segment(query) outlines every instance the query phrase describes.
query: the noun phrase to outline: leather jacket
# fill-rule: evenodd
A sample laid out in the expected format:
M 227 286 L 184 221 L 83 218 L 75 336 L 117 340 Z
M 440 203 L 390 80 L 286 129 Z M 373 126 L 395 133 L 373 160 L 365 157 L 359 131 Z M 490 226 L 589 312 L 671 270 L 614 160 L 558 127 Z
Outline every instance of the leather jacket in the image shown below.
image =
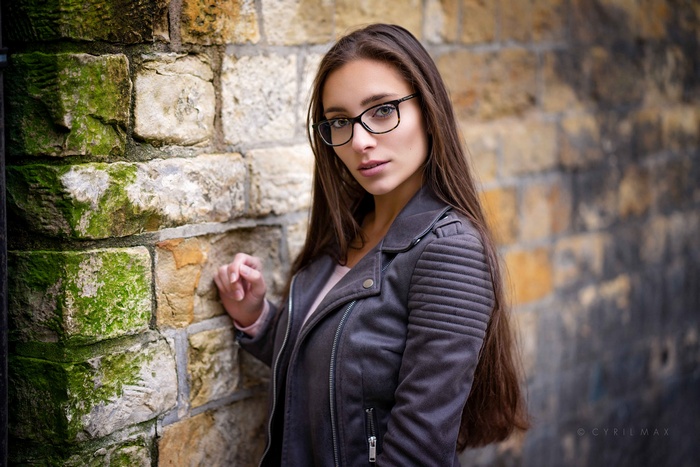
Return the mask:
M 471 388 L 474 372 L 494 301 L 492 283 L 479 235 L 468 220 L 437 199 L 424 187 L 412 198 L 397 217 L 383 240 L 357 263 L 325 297 L 303 327 L 304 316 L 336 265 L 330 257 L 322 257 L 297 273 L 292 280 L 289 296 L 281 307 L 273 307 L 266 323 L 254 338 L 239 332 L 238 339 L 242 347 L 272 367 L 268 443 L 260 465 L 273 466 L 355 466 L 359 465 L 434 466 L 458 465 L 456 441 L 463 409 Z

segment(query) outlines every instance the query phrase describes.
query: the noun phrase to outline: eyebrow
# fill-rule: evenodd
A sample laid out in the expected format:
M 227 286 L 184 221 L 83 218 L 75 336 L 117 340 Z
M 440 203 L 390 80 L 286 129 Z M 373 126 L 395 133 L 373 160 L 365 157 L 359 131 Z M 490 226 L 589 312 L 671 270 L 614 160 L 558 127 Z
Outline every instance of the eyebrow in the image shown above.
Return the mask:
M 382 100 L 388 97 L 392 97 L 398 95 L 394 93 L 379 93 L 381 94 L 376 94 L 363 99 L 360 103 L 361 106 L 364 107 L 368 105 Z M 331 107 L 324 110 L 324 114 L 335 112 L 342 112 L 346 110 L 345 108 L 335 106 L 337 107 Z

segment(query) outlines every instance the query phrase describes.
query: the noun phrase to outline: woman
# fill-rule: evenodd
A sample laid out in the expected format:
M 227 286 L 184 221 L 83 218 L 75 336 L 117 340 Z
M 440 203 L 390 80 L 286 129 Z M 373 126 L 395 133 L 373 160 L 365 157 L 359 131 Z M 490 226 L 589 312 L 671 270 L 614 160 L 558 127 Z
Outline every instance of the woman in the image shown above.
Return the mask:
M 309 138 L 315 157 L 313 202 L 306 244 L 293 265 L 285 302 L 278 308 L 266 301 L 260 260 L 242 253 L 220 269 L 215 279 L 224 306 L 235 321 L 241 346 L 272 367 L 271 402 L 267 445 L 261 465 L 309 466 L 350 465 L 440 466 L 460 465 L 456 454 L 467 446 L 478 446 L 506 438 L 515 428 L 526 429 L 527 423 L 512 355 L 512 338 L 503 301 L 498 262 L 460 140 L 450 100 L 434 63 L 422 46 L 409 32 L 399 26 L 373 25 L 340 39 L 322 60 L 315 80 L 309 112 Z

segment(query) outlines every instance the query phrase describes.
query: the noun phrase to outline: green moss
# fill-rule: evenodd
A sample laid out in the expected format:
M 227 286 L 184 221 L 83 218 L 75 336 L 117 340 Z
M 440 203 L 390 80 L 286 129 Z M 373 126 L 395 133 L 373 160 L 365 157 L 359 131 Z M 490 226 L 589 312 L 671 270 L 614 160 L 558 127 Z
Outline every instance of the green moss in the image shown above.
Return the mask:
M 147 329 L 151 314 L 151 280 L 150 257 L 144 247 L 124 250 L 99 250 L 84 252 L 44 252 L 10 253 L 9 262 L 12 273 L 9 280 L 10 300 L 10 331 L 12 340 L 29 341 L 33 340 L 46 341 L 56 340 L 72 344 L 84 344 L 140 332 Z
M 125 136 L 128 123 L 131 94 L 131 82 L 129 76 L 127 58 L 123 55 L 49 54 L 33 53 L 13 55 L 13 66 L 8 69 L 8 152 L 16 156 L 25 155 L 45 155 L 52 156 L 85 155 L 100 157 L 123 154 L 125 146 Z

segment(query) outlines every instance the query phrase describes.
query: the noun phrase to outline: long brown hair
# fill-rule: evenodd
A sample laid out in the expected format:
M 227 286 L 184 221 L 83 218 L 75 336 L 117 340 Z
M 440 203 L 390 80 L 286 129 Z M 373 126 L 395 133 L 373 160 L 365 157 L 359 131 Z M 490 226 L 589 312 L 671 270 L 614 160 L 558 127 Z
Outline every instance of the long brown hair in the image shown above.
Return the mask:
M 420 96 L 426 127 L 431 143 L 431 150 L 424 167 L 424 181 L 437 197 L 467 217 L 480 234 L 484 245 L 494 287 L 495 303 L 486 332 L 471 391 L 463 411 L 457 446 L 459 451 L 469 446 L 480 446 L 505 439 L 514 429 L 527 429 L 529 425 L 524 402 L 520 389 L 514 353 L 515 345 L 504 298 L 501 273 L 494 243 L 488 230 L 476 187 L 459 133 L 452 105 L 443 81 L 432 58 L 416 38 L 404 28 L 395 25 L 375 24 L 353 32 L 339 40 L 324 57 L 320 64 L 313 86 L 307 118 L 308 136 L 315 158 L 312 205 L 306 241 L 292 268 L 293 274 L 323 254 L 329 254 L 344 263 L 351 241 L 360 236 L 360 223 L 364 215 L 373 208 L 373 200 L 356 181 L 331 148 L 323 143 L 318 134 L 311 129 L 311 124 L 323 119 L 322 93 L 327 77 L 346 63 L 359 59 L 371 59 L 392 65 Z

